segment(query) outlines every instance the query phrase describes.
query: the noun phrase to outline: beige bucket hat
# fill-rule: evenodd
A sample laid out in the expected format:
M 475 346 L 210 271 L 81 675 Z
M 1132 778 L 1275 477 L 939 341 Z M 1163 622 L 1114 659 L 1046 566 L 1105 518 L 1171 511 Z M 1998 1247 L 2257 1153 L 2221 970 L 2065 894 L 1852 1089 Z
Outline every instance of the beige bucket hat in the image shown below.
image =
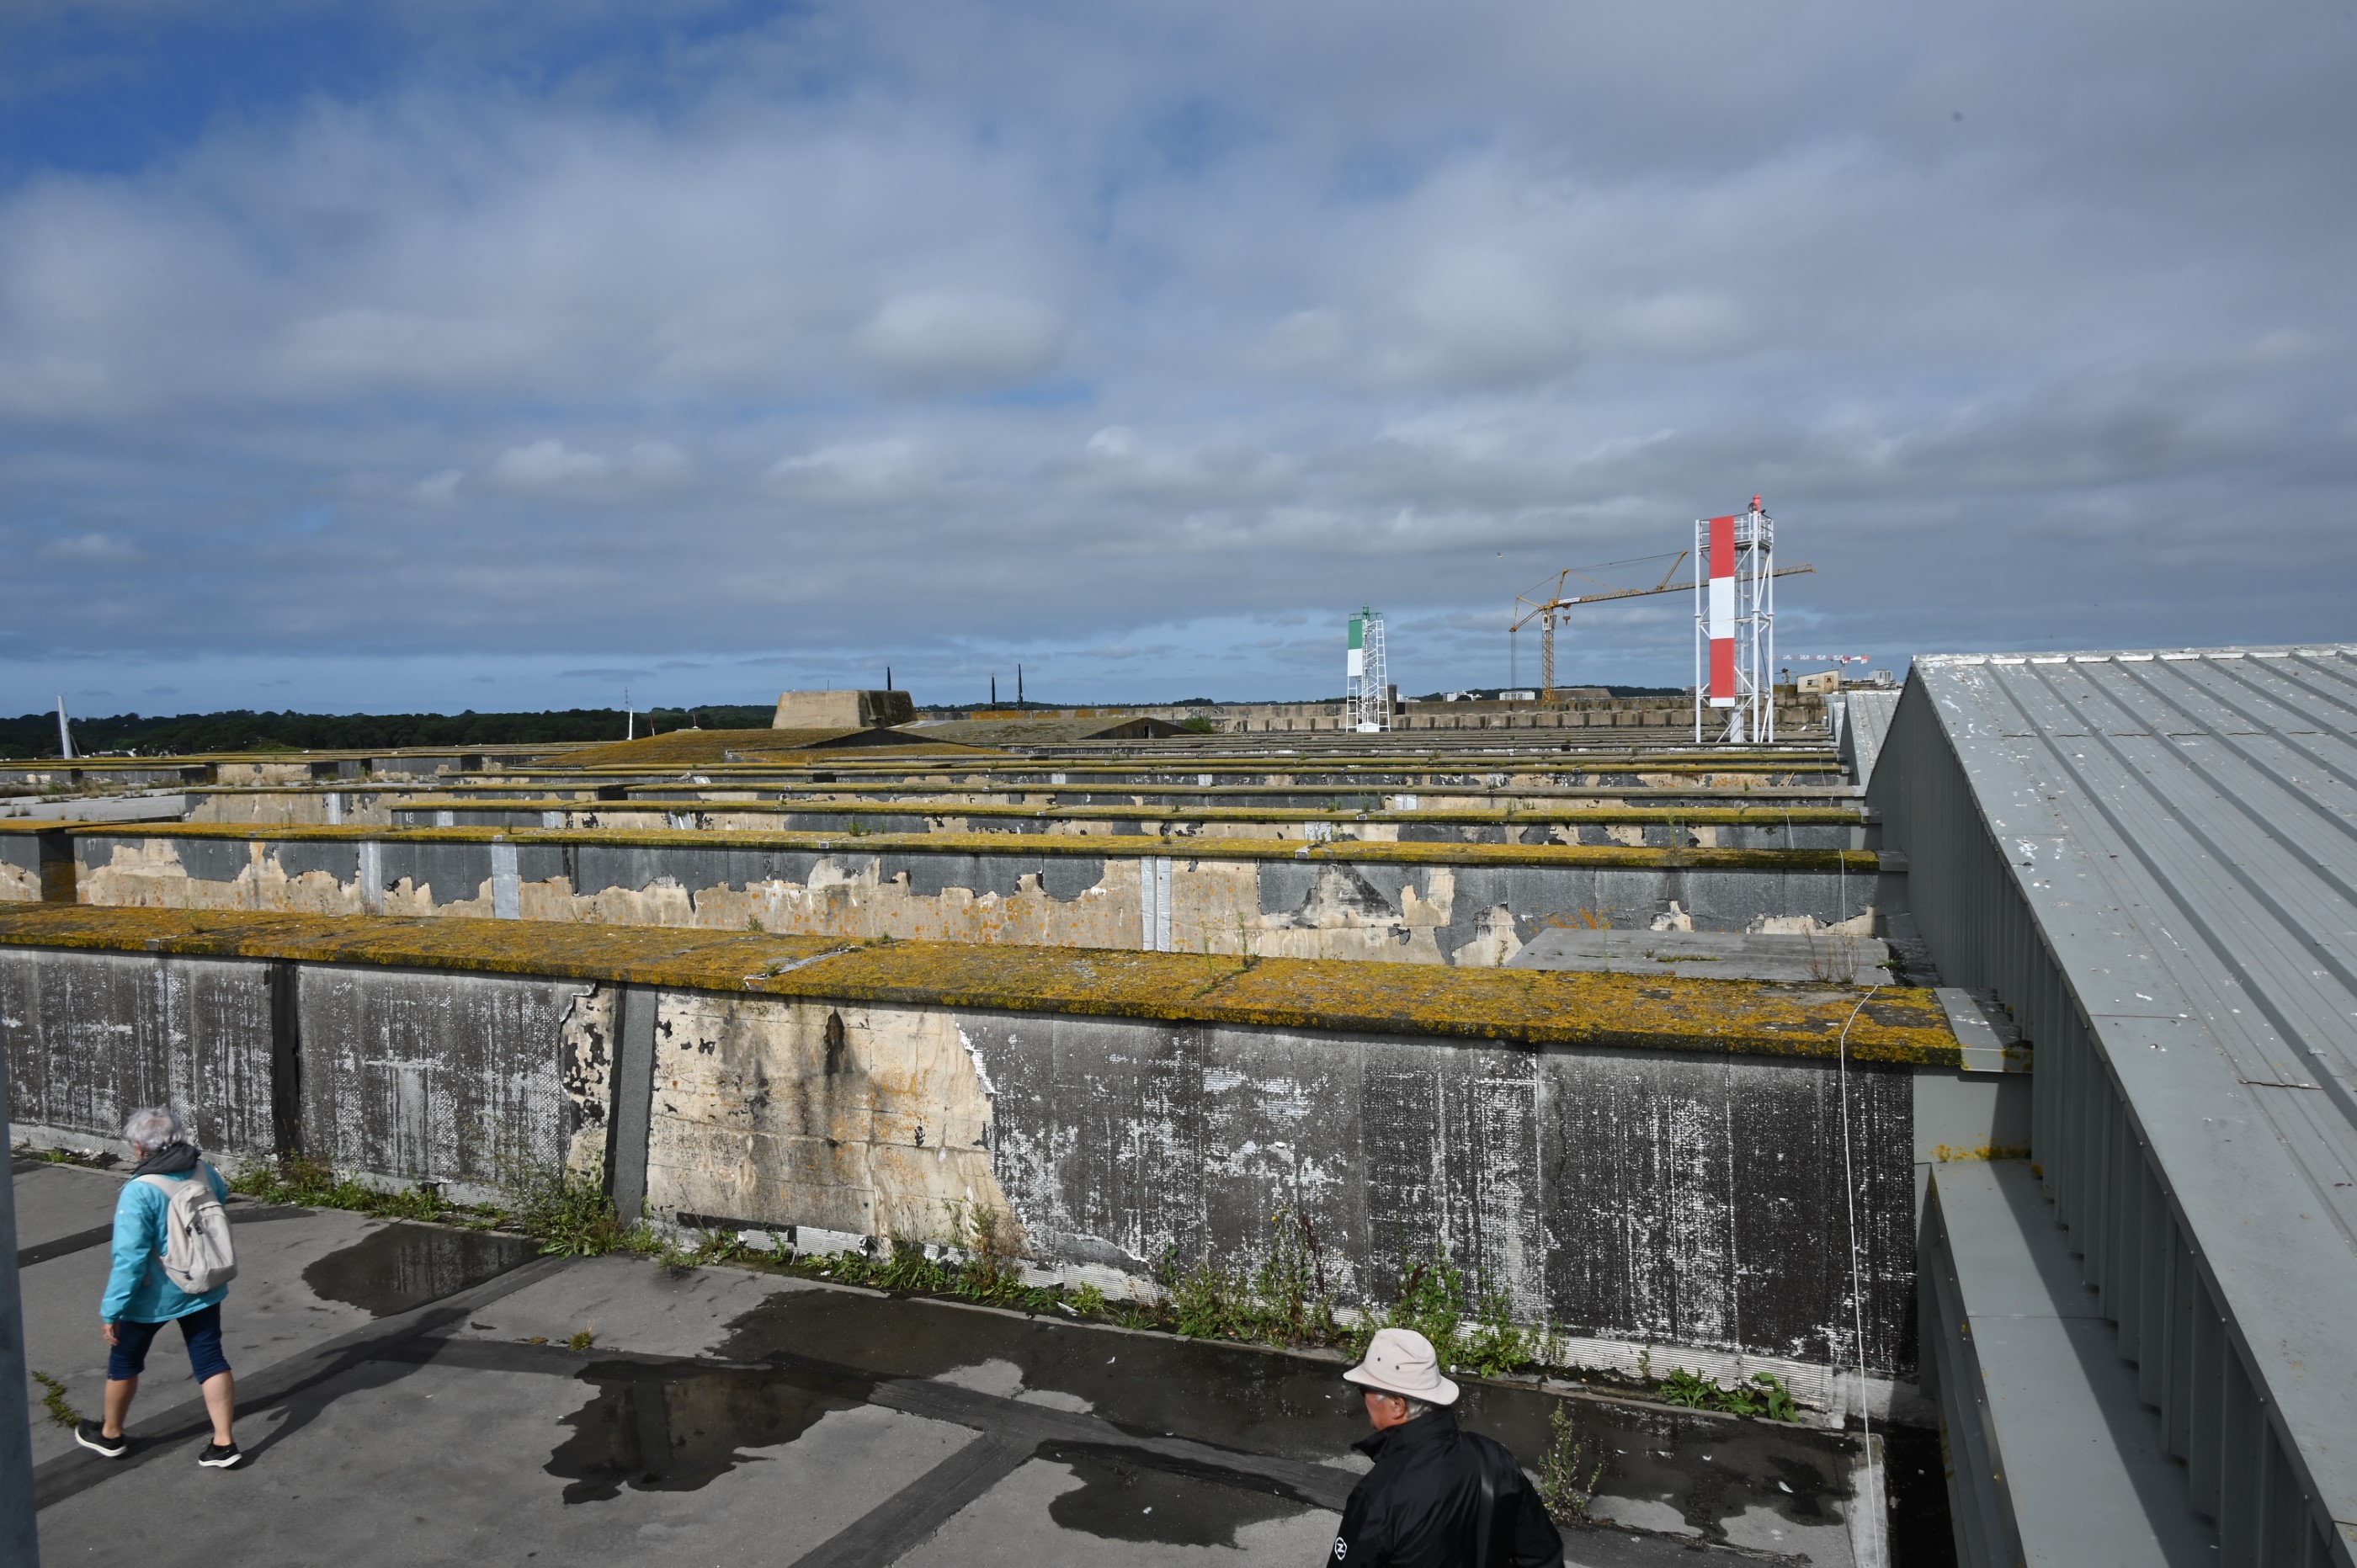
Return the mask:
M 1361 1363 L 1343 1373 L 1345 1380 L 1372 1390 L 1403 1395 L 1439 1406 L 1453 1404 L 1459 1396 L 1459 1387 L 1441 1373 L 1434 1347 L 1426 1337 L 1413 1330 L 1387 1326 L 1375 1333 Z

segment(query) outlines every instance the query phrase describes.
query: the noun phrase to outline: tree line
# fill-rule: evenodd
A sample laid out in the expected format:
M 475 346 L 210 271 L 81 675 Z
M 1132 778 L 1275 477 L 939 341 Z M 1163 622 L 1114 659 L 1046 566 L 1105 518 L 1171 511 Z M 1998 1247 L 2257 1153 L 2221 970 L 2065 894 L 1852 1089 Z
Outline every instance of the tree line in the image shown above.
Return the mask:
M 128 714 L 70 720 L 77 753 L 158 756 L 278 750 L 388 750 L 405 747 L 615 741 L 624 737 L 626 722 L 622 709 L 574 709 L 543 712 L 378 714 L 330 714 L 242 710 L 167 716 Z M 638 713 L 635 728 L 640 736 L 694 725 L 706 728 L 766 728 L 772 722 L 773 707 L 724 704 L 692 708 L 661 708 Z M 0 757 L 54 757 L 59 752 L 57 717 L 51 712 L 0 720 Z

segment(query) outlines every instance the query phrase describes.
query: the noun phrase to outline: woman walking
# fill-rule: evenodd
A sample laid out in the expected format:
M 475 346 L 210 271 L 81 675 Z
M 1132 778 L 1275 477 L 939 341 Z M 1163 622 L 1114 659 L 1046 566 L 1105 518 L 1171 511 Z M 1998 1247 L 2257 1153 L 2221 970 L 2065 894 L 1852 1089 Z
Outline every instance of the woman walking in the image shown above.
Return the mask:
M 111 1459 L 128 1452 L 125 1423 L 151 1344 L 165 1324 L 178 1322 L 212 1424 L 212 1441 L 198 1455 L 199 1466 L 231 1469 L 242 1460 L 233 1434 L 234 1382 L 221 1347 L 221 1305 L 234 1270 L 222 1204 L 227 1185 L 188 1140 L 180 1118 L 166 1109 L 142 1109 L 128 1117 L 123 1132 L 139 1162 L 117 1200 L 113 1245 L 113 1267 L 101 1307 L 101 1333 L 110 1348 L 102 1421 L 81 1420 L 75 1433 L 80 1444 Z

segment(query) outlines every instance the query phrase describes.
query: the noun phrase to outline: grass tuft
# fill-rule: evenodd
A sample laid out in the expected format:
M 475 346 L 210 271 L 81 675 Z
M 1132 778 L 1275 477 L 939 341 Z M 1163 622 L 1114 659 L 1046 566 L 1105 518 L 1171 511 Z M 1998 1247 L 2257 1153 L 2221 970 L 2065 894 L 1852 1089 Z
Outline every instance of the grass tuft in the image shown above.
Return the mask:
M 42 1403 L 50 1419 L 59 1425 L 70 1429 L 78 1426 L 83 1417 L 67 1400 L 65 1383 L 44 1371 L 34 1369 L 30 1375 L 45 1389 Z

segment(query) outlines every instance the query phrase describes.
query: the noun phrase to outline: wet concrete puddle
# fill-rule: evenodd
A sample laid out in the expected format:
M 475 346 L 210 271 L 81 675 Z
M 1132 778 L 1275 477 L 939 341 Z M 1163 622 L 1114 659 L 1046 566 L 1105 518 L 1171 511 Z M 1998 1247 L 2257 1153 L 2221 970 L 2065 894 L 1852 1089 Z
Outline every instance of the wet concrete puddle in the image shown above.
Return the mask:
M 1090 1444 L 1049 1443 L 1038 1456 L 1067 1466 L 1082 1485 L 1053 1498 L 1047 1511 L 1056 1525 L 1104 1539 L 1188 1546 L 1238 1546 L 1237 1532 L 1246 1526 L 1297 1514 L 1304 1505 L 1291 1498 L 1239 1487 L 1231 1478 L 1164 1463 L 1142 1464 L 1135 1452 Z
M 496 1277 L 538 1255 L 538 1245 L 523 1238 L 394 1221 L 313 1262 L 303 1273 L 304 1283 L 320 1297 L 358 1306 L 380 1318 L 417 1307 Z
M 941 1380 L 967 1386 L 977 1369 L 998 1369 L 989 1393 L 1088 1413 L 1141 1440 L 1178 1436 L 1238 1454 L 1236 1471 L 1193 1473 L 1190 1466 L 1114 1444 L 1044 1443 L 1038 1456 L 1068 1466 L 1082 1484 L 1050 1505 L 1056 1522 L 1104 1538 L 1189 1544 L 1231 1543 L 1241 1526 L 1300 1510 L 1302 1499 L 1250 1485 L 1254 1455 L 1320 1462 L 1341 1456 L 1366 1428 L 1361 1394 L 1340 1380 L 1340 1364 L 1228 1346 L 1108 1332 L 930 1302 L 823 1288 L 783 1292 L 735 1320 L 716 1358 L 735 1367 L 601 1360 L 578 1371 L 598 1392 L 564 1423 L 573 1430 L 548 1462 L 570 1503 L 613 1498 L 622 1489 L 694 1490 L 764 1448 L 793 1441 L 829 1412 L 865 1403 L 881 1380 Z M 1841 1527 L 1834 1504 L 1850 1495 L 1851 1441 L 1837 1434 L 1468 1382 L 1458 1411 L 1465 1425 L 1500 1439 L 1534 1469 L 1550 1441 L 1549 1414 L 1562 1404 L 1587 1454 L 1606 1466 L 1600 1493 L 1664 1506 L 1705 1541 L 1726 1541 L 1725 1520 L 1765 1511 L 1801 1528 Z

